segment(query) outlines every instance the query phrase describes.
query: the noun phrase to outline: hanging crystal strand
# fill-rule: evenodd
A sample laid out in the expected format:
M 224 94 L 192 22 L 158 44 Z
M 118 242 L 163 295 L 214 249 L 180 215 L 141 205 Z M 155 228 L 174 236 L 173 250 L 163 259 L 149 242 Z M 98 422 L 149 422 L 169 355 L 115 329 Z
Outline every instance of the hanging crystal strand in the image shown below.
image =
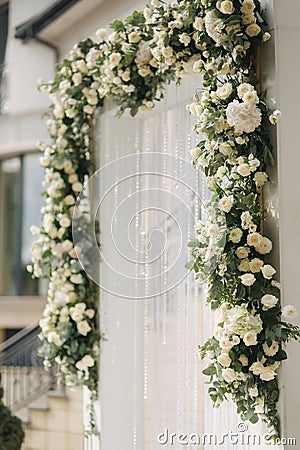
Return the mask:
M 193 387 L 193 375 L 196 371 L 195 358 L 196 351 L 195 346 L 194 325 L 197 320 L 197 315 L 194 314 L 194 301 L 191 288 L 190 277 L 186 277 L 185 281 L 187 294 L 186 295 L 187 308 L 186 321 L 186 337 L 187 347 L 186 351 L 187 359 L 187 375 L 186 382 L 188 394 L 188 415 L 187 432 L 192 433 L 196 428 L 196 412 L 194 409 L 194 403 L 195 401 Z M 190 131 L 192 126 L 190 118 L 185 109 L 185 102 L 183 102 L 182 111 L 182 120 L 185 125 L 186 135 L 183 137 L 187 145 L 183 146 L 182 158 L 184 159 L 188 158 L 189 152 L 191 148 L 191 133 Z M 192 219 L 190 214 L 187 214 L 187 227 L 186 233 L 187 243 L 192 239 L 191 230 L 193 227 Z M 186 197 L 187 207 L 192 209 L 192 205 L 193 199 L 190 192 L 187 190 Z M 186 260 L 188 260 L 188 251 L 187 246 L 185 248 Z
M 137 450 L 138 446 L 137 435 L 138 395 L 138 378 L 139 374 L 138 363 L 138 338 L 139 334 L 137 331 L 139 328 L 139 304 L 140 300 L 137 298 L 140 294 L 137 281 L 135 281 L 135 292 L 136 298 L 134 301 L 134 319 L 133 342 L 133 359 L 134 369 L 133 392 L 133 450 Z M 139 252 L 140 240 L 140 236 L 139 232 L 140 226 L 140 218 L 138 212 L 140 209 L 140 196 L 136 194 L 135 215 L 135 250 L 136 248 L 135 257 L 135 280 L 140 278 Z M 140 173 L 140 157 L 139 159 L 140 151 L 140 121 L 136 128 L 135 145 L 136 156 L 137 154 L 136 163 L 136 173 Z M 141 189 L 140 182 L 140 177 L 136 176 L 134 180 L 134 190 L 136 193 Z
M 164 388 L 165 380 L 166 367 L 165 365 L 167 348 L 167 323 L 168 317 L 171 313 L 168 307 L 168 293 L 166 292 L 168 279 L 168 253 L 166 248 L 162 256 L 163 285 L 163 293 L 162 298 L 158 298 L 157 301 L 162 303 L 157 305 L 158 316 L 161 317 L 161 340 L 160 345 L 161 359 L 164 363 L 163 369 L 160 375 L 161 390 L 162 390 L 159 401 L 160 421 L 157 426 L 161 425 L 167 426 L 166 413 L 167 401 Z M 164 101 L 163 122 L 163 153 L 165 157 L 163 159 L 163 166 L 162 189 L 167 190 L 168 182 L 167 178 L 168 172 L 167 160 L 168 148 L 168 136 L 169 132 L 168 121 L 168 98 L 166 97 Z M 167 216 L 164 219 L 164 227 L 163 232 L 167 239 Z M 160 329 L 158 326 L 157 329 Z
M 149 273 L 148 252 L 145 245 L 144 249 L 145 253 L 145 262 L 144 275 L 145 279 L 144 286 L 144 290 L 146 299 L 144 301 L 144 320 L 143 324 L 144 330 L 143 352 L 144 356 L 144 371 L 143 394 L 145 402 L 148 398 L 148 377 L 149 341 L 148 343 L 149 335 L 149 300 L 146 298 L 149 294 Z M 146 234 L 143 235 L 148 237 L 149 233 L 148 210 L 147 212 L 147 208 L 143 215 L 143 229 Z M 149 119 L 146 122 L 146 146 L 145 151 L 146 153 L 152 150 L 150 147 L 150 136 Z M 144 195 L 148 195 L 146 190 Z M 142 205 L 143 208 L 146 205 Z
M 183 342 L 184 338 L 183 334 L 184 320 L 184 313 L 182 293 L 182 283 L 180 283 L 176 289 L 177 313 L 177 425 L 176 430 L 179 434 L 183 429 L 184 390 L 183 387 L 184 377 L 184 353 Z M 179 103 L 178 94 L 178 87 L 176 87 L 176 91 L 175 98 L 176 96 L 175 119 L 175 156 L 178 161 L 179 153 L 179 126 L 178 107 Z M 176 180 L 178 179 L 178 162 L 176 162 L 175 165 L 175 171 L 174 176 Z M 173 184 L 174 189 L 177 187 L 177 181 Z M 177 448 L 180 448 L 178 442 Z

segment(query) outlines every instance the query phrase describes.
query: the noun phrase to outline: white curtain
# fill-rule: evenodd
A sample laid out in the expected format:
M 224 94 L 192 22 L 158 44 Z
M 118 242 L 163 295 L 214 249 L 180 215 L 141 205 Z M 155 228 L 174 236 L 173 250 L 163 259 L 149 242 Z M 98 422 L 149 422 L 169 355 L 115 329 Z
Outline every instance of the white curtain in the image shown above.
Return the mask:
M 198 139 L 193 130 L 194 120 L 186 111 L 186 104 L 192 101 L 193 93 L 201 84 L 200 78 L 189 78 L 179 87 L 171 86 L 166 89 L 165 97 L 151 112 L 141 112 L 133 118 L 126 114 L 119 118 L 115 118 L 116 108 L 107 107 L 99 117 L 96 127 L 95 142 L 100 168 L 94 206 L 99 214 L 101 231 L 100 296 L 101 330 L 106 340 L 102 341 L 100 369 L 101 450 L 148 450 L 193 448 L 218 449 L 247 449 L 246 445 L 209 445 L 199 447 L 191 444 L 183 446 L 178 441 L 178 434 L 226 433 L 231 430 L 235 433 L 239 421 L 231 405 L 226 405 L 213 412 L 202 373 L 205 364 L 198 359 L 197 346 L 213 333 L 213 317 L 205 304 L 205 288 L 195 282 L 192 274 L 187 275 L 184 265 L 189 259 L 188 241 L 194 237 L 194 221 L 201 213 L 201 202 L 206 200 L 207 195 L 203 179 L 198 170 L 191 166 L 189 150 L 194 147 Z M 170 433 L 176 433 L 171 445 Z

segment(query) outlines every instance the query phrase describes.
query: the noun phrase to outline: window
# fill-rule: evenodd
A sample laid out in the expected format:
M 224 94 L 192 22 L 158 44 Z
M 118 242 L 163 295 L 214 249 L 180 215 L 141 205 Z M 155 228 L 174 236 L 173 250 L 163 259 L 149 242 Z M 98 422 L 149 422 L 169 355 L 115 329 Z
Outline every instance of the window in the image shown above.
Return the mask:
M 5 100 L 5 87 L 3 82 L 4 80 L 4 69 L 5 59 L 6 47 L 8 31 L 8 3 L 1 4 L 0 1 L 0 114 L 3 109 Z
M 41 190 L 42 188 L 43 170 L 40 166 L 39 161 L 39 154 L 33 153 L 0 161 L 0 205 L 1 210 L 0 223 L 0 234 L 1 238 L 0 257 L 0 295 L 8 295 L 12 296 L 25 295 L 38 295 L 42 293 L 43 289 L 43 283 L 38 280 L 33 280 L 25 268 L 31 262 L 31 245 L 34 239 L 29 230 L 31 225 L 40 223 L 40 211 L 42 204 Z

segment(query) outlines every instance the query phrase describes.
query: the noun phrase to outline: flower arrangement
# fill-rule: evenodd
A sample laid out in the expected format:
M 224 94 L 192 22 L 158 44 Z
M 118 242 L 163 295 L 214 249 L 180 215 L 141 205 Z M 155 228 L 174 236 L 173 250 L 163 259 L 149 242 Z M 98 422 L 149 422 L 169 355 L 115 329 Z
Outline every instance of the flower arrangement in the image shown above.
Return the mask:
M 86 180 L 94 172 L 91 151 L 91 132 L 94 112 L 110 97 L 119 107 L 119 114 L 128 108 L 133 117 L 139 110 L 149 110 L 162 98 L 164 85 L 174 80 L 179 83 L 182 77 L 195 73 L 202 76 L 203 89 L 196 92 L 194 101 L 187 110 L 198 118 L 195 130 L 202 138 L 192 153 L 194 164 L 205 173 L 215 201 L 225 216 L 227 232 L 217 271 L 210 275 L 208 301 L 218 315 L 218 326 L 213 336 L 200 349 L 200 355 L 210 357 L 211 362 L 204 372 L 210 379 L 209 393 L 216 406 L 230 393 L 242 418 L 255 423 L 259 416 L 273 428 L 275 437 L 280 433 L 276 407 L 279 394 L 276 371 L 286 354 L 282 346 L 290 339 L 300 337 L 299 328 L 284 320 L 296 316 L 293 306 L 280 308 L 280 286 L 273 278 L 276 271 L 264 258 L 272 251 L 272 242 L 262 233 L 263 214 L 260 199 L 263 186 L 268 180 L 267 165 L 274 163 L 269 138 L 269 122 L 275 124 L 280 116 L 279 110 L 270 114 L 258 91 L 254 56 L 256 48 L 270 37 L 257 0 L 176 0 L 170 5 L 158 0 L 153 0 L 143 11 L 136 11 L 124 21 L 116 20 L 111 25 L 112 32 L 107 36 L 107 30 L 101 29 L 96 32 L 97 40 L 86 39 L 75 46 L 60 65 L 52 82 L 40 85 L 49 92 L 52 104 L 48 124 L 51 144 L 41 144 L 41 164 L 46 168 L 45 183 L 45 200 L 42 227 L 31 231 L 39 236 L 33 246 L 33 265 L 29 268 L 35 276 L 49 279 L 48 301 L 41 323 L 42 352 L 47 368 L 54 359 L 67 386 L 85 384 L 95 393 L 97 389 L 97 361 L 100 337 L 97 321 L 97 289 L 79 264 L 78 255 L 92 253 L 90 216 L 84 196 L 79 201 L 79 210 L 73 218 L 75 202 Z M 196 227 L 197 239 L 191 244 L 193 260 L 188 267 L 196 271 L 196 279 L 202 280 L 208 262 L 207 249 L 212 242 L 221 248 L 223 224 L 219 223 L 219 229 L 199 223 Z M 82 234 L 75 247 L 72 237 L 72 226 Z

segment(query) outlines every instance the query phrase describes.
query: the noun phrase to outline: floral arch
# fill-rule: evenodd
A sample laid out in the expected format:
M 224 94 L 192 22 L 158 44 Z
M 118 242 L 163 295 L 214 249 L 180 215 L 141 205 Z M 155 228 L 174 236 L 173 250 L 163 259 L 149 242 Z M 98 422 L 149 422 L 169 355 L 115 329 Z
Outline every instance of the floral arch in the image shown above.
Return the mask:
M 208 357 L 210 362 L 204 372 L 209 378 L 209 395 L 216 406 L 231 394 L 243 419 L 256 423 L 260 417 L 270 426 L 274 438 L 279 436 L 279 420 L 276 406 L 279 394 L 277 369 L 287 356 L 283 346 L 288 340 L 300 338 L 299 328 L 289 323 L 296 313 L 292 306 L 280 307 L 280 284 L 273 278 L 277 270 L 266 261 L 272 249 L 272 242 L 264 235 L 262 193 L 263 185 L 268 182 L 268 165 L 274 164 L 269 136 L 269 126 L 276 123 L 280 116 L 280 111 L 270 112 L 263 100 L 257 75 L 258 47 L 270 38 L 259 0 L 178 0 L 170 4 L 157 0 L 153 0 L 143 11 L 136 11 L 124 21 L 116 20 L 111 25 L 112 33 L 107 38 L 107 30 L 97 30 L 97 40 L 85 39 L 75 47 L 58 67 L 54 80 L 41 86 L 49 92 L 52 104 L 47 125 L 52 143 L 41 143 L 42 156 L 41 163 L 45 168 L 45 198 L 42 228 L 32 227 L 32 232 L 38 236 L 32 248 L 33 264 L 29 269 L 35 277 L 49 278 L 48 300 L 41 323 L 42 352 L 47 369 L 55 359 L 62 378 L 68 386 L 85 385 L 96 395 L 98 378 L 99 333 L 97 317 L 98 288 L 90 280 L 78 261 L 79 253 L 92 251 L 89 234 L 89 211 L 83 211 L 80 218 L 73 216 L 76 199 L 94 169 L 91 151 L 91 132 L 94 114 L 109 97 L 119 106 L 119 114 L 128 109 L 133 117 L 139 110 L 150 110 L 163 96 L 164 85 L 173 81 L 180 83 L 181 78 L 193 72 L 202 76 L 202 88 L 195 93 L 194 102 L 187 107 L 188 112 L 198 117 L 195 131 L 199 136 L 199 143 L 192 152 L 194 165 L 204 172 L 213 195 L 226 217 L 226 243 L 217 269 L 208 279 L 208 303 L 218 314 L 218 326 L 213 337 L 200 347 L 201 357 Z M 190 243 L 193 259 L 187 267 L 195 272 L 195 278 L 200 280 L 205 269 L 203 243 L 209 235 L 216 233 L 215 229 L 199 222 L 197 226 L 197 238 Z M 72 222 L 80 221 L 82 236 L 74 247 L 72 234 Z

